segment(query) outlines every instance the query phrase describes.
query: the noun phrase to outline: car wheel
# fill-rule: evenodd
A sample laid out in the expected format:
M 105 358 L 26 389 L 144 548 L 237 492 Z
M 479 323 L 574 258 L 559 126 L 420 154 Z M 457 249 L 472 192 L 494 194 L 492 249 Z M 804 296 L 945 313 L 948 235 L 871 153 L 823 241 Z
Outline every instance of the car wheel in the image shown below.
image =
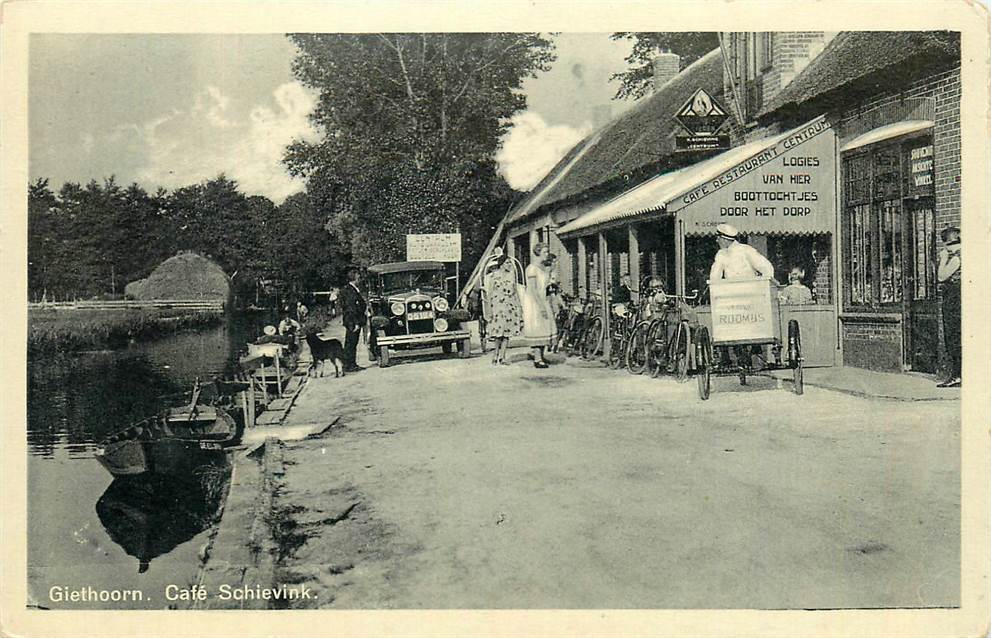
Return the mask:
M 451 342 L 444 342 L 441 347 L 444 354 L 451 354 L 452 352 L 453 343 Z

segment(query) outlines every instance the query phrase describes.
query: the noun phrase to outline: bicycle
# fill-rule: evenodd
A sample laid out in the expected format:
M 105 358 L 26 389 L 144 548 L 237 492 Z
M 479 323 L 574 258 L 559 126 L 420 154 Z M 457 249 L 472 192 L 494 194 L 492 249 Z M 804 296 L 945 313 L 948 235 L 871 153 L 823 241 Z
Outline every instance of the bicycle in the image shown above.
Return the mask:
M 600 312 L 602 301 L 601 293 L 589 292 L 583 311 L 584 317 L 583 326 L 578 341 L 578 348 L 580 356 L 586 360 L 592 359 L 601 352 L 603 343 L 603 327 Z
M 661 290 L 655 290 L 651 296 L 652 303 L 661 307 L 648 318 L 636 326 L 627 352 L 628 370 L 633 374 L 641 374 L 648 370 L 654 379 L 664 371 L 674 373 L 679 381 L 683 381 L 687 378 L 692 330 L 691 326 L 695 321 L 695 311 L 687 303 L 699 300 L 698 290 L 694 290 L 691 295 L 667 295 Z

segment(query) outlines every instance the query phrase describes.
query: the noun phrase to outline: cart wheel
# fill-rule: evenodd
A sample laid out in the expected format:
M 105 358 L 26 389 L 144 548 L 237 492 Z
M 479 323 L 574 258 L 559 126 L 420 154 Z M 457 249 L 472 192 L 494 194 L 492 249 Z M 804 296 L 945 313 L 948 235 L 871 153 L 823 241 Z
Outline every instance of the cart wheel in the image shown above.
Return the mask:
M 706 400 L 710 397 L 711 383 L 711 363 L 712 359 L 711 344 L 707 328 L 702 326 L 697 329 L 695 343 L 696 352 L 698 393 L 701 400 Z
M 627 371 L 631 374 L 638 375 L 643 373 L 647 367 L 650 359 L 649 343 L 648 339 L 650 324 L 641 321 L 636 327 L 627 345 L 625 356 Z
M 452 352 L 452 342 L 445 342 L 443 343 L 442 344 L 442 350 L 444 354 L 451 354 Z
M 804 392 L 803 359 L 801 349 L 801 341 L 800 328 L 797 320 L 790 320 L 788 327 L 789 349 L 789 365 L 793 368 L 794 382 L 794 393 L 801 396 Z
M 582 358 L 587 360 L 595 357 L 599 352 L 601 348 L 602 330 L 602 322 L 600 318 L 596 316 L 590 323 L 582 341 Z
M 390 363 L 390 349 L 384 345 L 379 348 L 378 365 L 380 368 L 384 368 L 389 367 Z
M 687 380 L 689 364 L 689 352 L 691 335 L 690 327 L 687 321 L 682 321 L 677 327 L 673 345 L 675 349 L 674 359 L 676 380 L 681 383 Z

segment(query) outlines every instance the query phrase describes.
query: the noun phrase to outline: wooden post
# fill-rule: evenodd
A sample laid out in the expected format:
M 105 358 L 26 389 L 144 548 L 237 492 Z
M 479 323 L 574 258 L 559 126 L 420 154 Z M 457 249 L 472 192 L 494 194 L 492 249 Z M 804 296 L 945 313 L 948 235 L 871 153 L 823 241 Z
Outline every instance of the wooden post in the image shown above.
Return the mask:
M 608 252 L 608 245 L 605 233 L 600 231 L 598 234 L 598 259 L 600 266 L 599 287 L 602 300 L 601 311 L 603 329 L 602 334 L 603 345 L 602 347 L 603 357 L 608 358 L 610 351 L 610 341 L 609 337 L 610 325 L 610 317 L 611 311 L 608 293 L 608 283 L 605 265 L 608 261 L 609 257 Z
M 676 218 L 675 225 L 675 277 L 676 295 L 685 295 L 685 248 L 684 244 L 685 240 L 683 224 L 683 220 Z
M 261 389 L 263 394 L 262 398 L 262 402 L 266 407 L 268 404 L 268 393 L 267 384 L 266 367 L 264 363 L 264 359 L 262 359 L 261 368 L 260 367 L 261 377 Z
M 276 382 L 277 386 L 277 390 L 279 398 L 283 398 L 283 392 L 281 372 L 280 359 L 279 353 L 277 353 L 274 358 L 275 362 Z
M 638 230 L 636 224 L 631 224 L 628 228 L 628 247 L 629 273 L 632 285 L 638 290 L 641 282 L 640 265 L 640 253 L 638 237 Z M 639 294 L 634 292 L 635 300 L 639 301 Z
M 578 289 L 574 293 L 579 296 L 583 289 L 588 293 L 587 258 L 586 244 L 584 236 L 577 239 L 577 245 Z

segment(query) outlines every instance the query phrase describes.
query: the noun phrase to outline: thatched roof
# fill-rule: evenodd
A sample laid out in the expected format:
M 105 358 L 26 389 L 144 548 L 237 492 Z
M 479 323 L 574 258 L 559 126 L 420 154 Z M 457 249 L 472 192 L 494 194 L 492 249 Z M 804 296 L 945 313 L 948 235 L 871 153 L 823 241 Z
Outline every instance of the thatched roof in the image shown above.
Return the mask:
M 723 97 L 723 62 L 720 50 L 716 49 L 685 69 L 653 94 L 605 127 L 578 143 L 548 174 L 510 214 L 509 221 L 525 218 L 538 210 L 572 203 L 600 193 L 626 189 L 656 174 L 681 165 L 694 155 L 691 161 L 697 161 L 698 156 L 691 153 L 676 153 L 675 136 L 684 132 L 674 118 L 676 111 L 701 87 L 720 102 Z
M 894 32 L 872 32 L 852 31 L 841 33 L 765 106 L 759 117 L 763 118 L 782 109 L 800 106 L 827 110 L 832 99 L 839 104 L 849 102 L 851 92 L 874 94 L 886 90 L 903 87 L 905 83 L 941 67 L 960 64 L 960 33 L 942 31 Z
M 226 299 L 230 291 L 230 280 L 221 268 L 211 260 L 194 253 L 180 253 L 164 261 L 145 279 L 129 283 L 125 288 L 125 296 L 141 300 L 168 299 L 184 300 L 193 299 Z

